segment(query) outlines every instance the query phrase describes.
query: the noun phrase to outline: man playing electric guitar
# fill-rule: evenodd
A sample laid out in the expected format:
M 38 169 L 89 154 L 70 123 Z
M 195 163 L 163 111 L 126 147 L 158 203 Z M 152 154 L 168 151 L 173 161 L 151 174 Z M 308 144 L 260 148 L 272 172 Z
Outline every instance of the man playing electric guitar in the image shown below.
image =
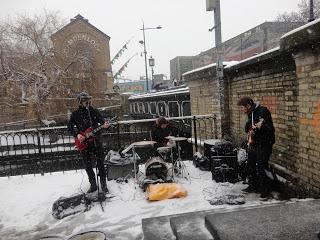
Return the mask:
M 67 126 L 69 131 L 75 138 L 75 142 L 82 155 L 86 167 L 86 171 L 89 179 L 90 185 L 90 189 L 86 192 L 90 193 L 97 190 L 97 183 L 94 171 L 93 170 L 92 162 L 96 159 L 99 173 L 101 188 L 102 192 L 108 192 L 106 181 L 106 173 L 104 165 L 104 155 L 101 141 L 99 131 L 94 131 L 101 128 L 109 128 L 109 123 L 104 120 L 99 111 L 91 106 L 91 97 L 86 92 L 82 92 L 77 96 L 77 100 L 79 105 L 78 109 L 72 112 L 70 119 Z
M 257 102 L 256 103 L 249 97 L 242 97 L 237 104 L 240 108 L 240 111 L 248 115 L 248 120 L 245 126 L 245 130 L 248 135 L 248 158 L 247 169 L 249 177 L 249 186 L 242 191 L 249 192 L 257 192 L 261 193 L 260 197 L 265 199 L 269 195 L 271 190 L 270 181 L 267 176 L 266 172 L 269 168 L 268 162 L 272 152 L 272 147 L 275 142 L 275 131 L 270 111 L 266 107 L 262 106 Z

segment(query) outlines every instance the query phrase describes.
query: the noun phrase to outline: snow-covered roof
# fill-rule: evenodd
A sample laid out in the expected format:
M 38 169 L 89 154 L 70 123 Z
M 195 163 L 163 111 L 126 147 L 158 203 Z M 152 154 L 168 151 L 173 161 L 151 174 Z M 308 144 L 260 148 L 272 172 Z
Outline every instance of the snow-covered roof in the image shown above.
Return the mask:
M 320 18 L 317 19 L 304 25 L 302 25 L 302 26 L 292 30 L 293 31 L 290 31 L 282 36 L 280 39 L 282 39 L 291 35 L 302 30 L 307 28 L 320 22 Z
M 206 69 L 216 66 L 216 63 L 212 63 L 212 64 L 207 65 L 193 70 L 186 72 L 183 74 L 181 75 L 184 76 L 189 75 L 189 74 L 201 71 L 205 69 Z M 237 61 L 230 61 L 226 62 L 227 61 L 223 62 L 224 67 L 225 66 L 229 66 L 230 64 L 234 64 L 239 62 Z
M 151 93 L 136 94 L 129 97 L 129 99 L 135 99 L 146 98 L 158 96 L 165 96 L 178 94 L 189 93 L 189 87 L 183 87 L 181 88 L 176 88 L 163 91 L 159 91 Z

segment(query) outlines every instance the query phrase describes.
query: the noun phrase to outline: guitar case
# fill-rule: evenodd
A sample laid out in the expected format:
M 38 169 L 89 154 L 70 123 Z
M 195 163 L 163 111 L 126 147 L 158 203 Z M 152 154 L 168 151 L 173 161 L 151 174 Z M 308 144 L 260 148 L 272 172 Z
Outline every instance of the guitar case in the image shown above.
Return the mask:
M 52 209 L 52 213 L 53 217 L 57 219 L 61 219 L 68 216 L 77 214 L 78 213 L 85 212 L 90 210 L 93 202 L 104 201 L 113 197 L 115 196 L 111 194 L 107 194 L 100 192 L 99 197 L 97 191 L 96 192 L 84 194 L 85 193 L 77 194 L 73 195 L 69 197 L 61 197 L 53 203 Z

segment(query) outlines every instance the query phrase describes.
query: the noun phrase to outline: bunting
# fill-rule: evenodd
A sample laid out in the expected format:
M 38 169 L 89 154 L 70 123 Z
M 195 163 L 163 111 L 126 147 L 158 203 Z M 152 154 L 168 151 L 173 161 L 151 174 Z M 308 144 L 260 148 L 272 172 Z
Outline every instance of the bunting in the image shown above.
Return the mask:
M 123 46 L 117 53 L 113 58 L 111 61 L 111 65 L 115 64 L 114 63 L 122 54 L 127 48 L 128 45 L 132 39 L 132 38 L 126 42 Z
M 118 79 L 123 71 L 127 68 L 128 64 L 132 58 L 136 56 L 137 55 L 139 54 L 137 53 L 135 54 L 125 62 L 123 66 L 119 69 L 113 77 L 114 79 Z

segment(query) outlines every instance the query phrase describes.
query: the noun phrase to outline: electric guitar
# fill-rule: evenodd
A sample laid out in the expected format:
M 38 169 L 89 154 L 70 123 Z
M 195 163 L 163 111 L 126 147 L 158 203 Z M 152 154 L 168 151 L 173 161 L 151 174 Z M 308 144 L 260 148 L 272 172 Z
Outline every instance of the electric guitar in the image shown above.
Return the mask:
M 248 139 L 247 145 L 249 148 L 253 146 L 255 144 L 255 140 L 254 137 L 256 129 L 256 125 L 258 124 L 262 125 L 264 121 L 264 119 L 262 118 L 260 118 L 259 122 L 255 124 L 254 123 L 249 131 L 248 136 L 248 137 L 247 141 Z M 250 130 L 254 130 L 252 131 L 250 131 Z
M 85 131 L 78 133 L 85 137 L 86 138 L 82 141 L 80 141 L 76 136 L 75 139 L 75 148 L 80 151 L 87 149 L 89 143 L 93 141 L 94 141 L 94 135 L 101 130 L 104 129 L 104 124 L 100 126 L 97 126 L 99 127 L 93 129 L 92 127 L 87 128 Z M 109 123 L 109 127 L 105 129 L 109 129 L 111 125 L 110 125 L 113 121 L 113 120 L 117 118 L 116 116 L 109 121 L 106 121 Z

